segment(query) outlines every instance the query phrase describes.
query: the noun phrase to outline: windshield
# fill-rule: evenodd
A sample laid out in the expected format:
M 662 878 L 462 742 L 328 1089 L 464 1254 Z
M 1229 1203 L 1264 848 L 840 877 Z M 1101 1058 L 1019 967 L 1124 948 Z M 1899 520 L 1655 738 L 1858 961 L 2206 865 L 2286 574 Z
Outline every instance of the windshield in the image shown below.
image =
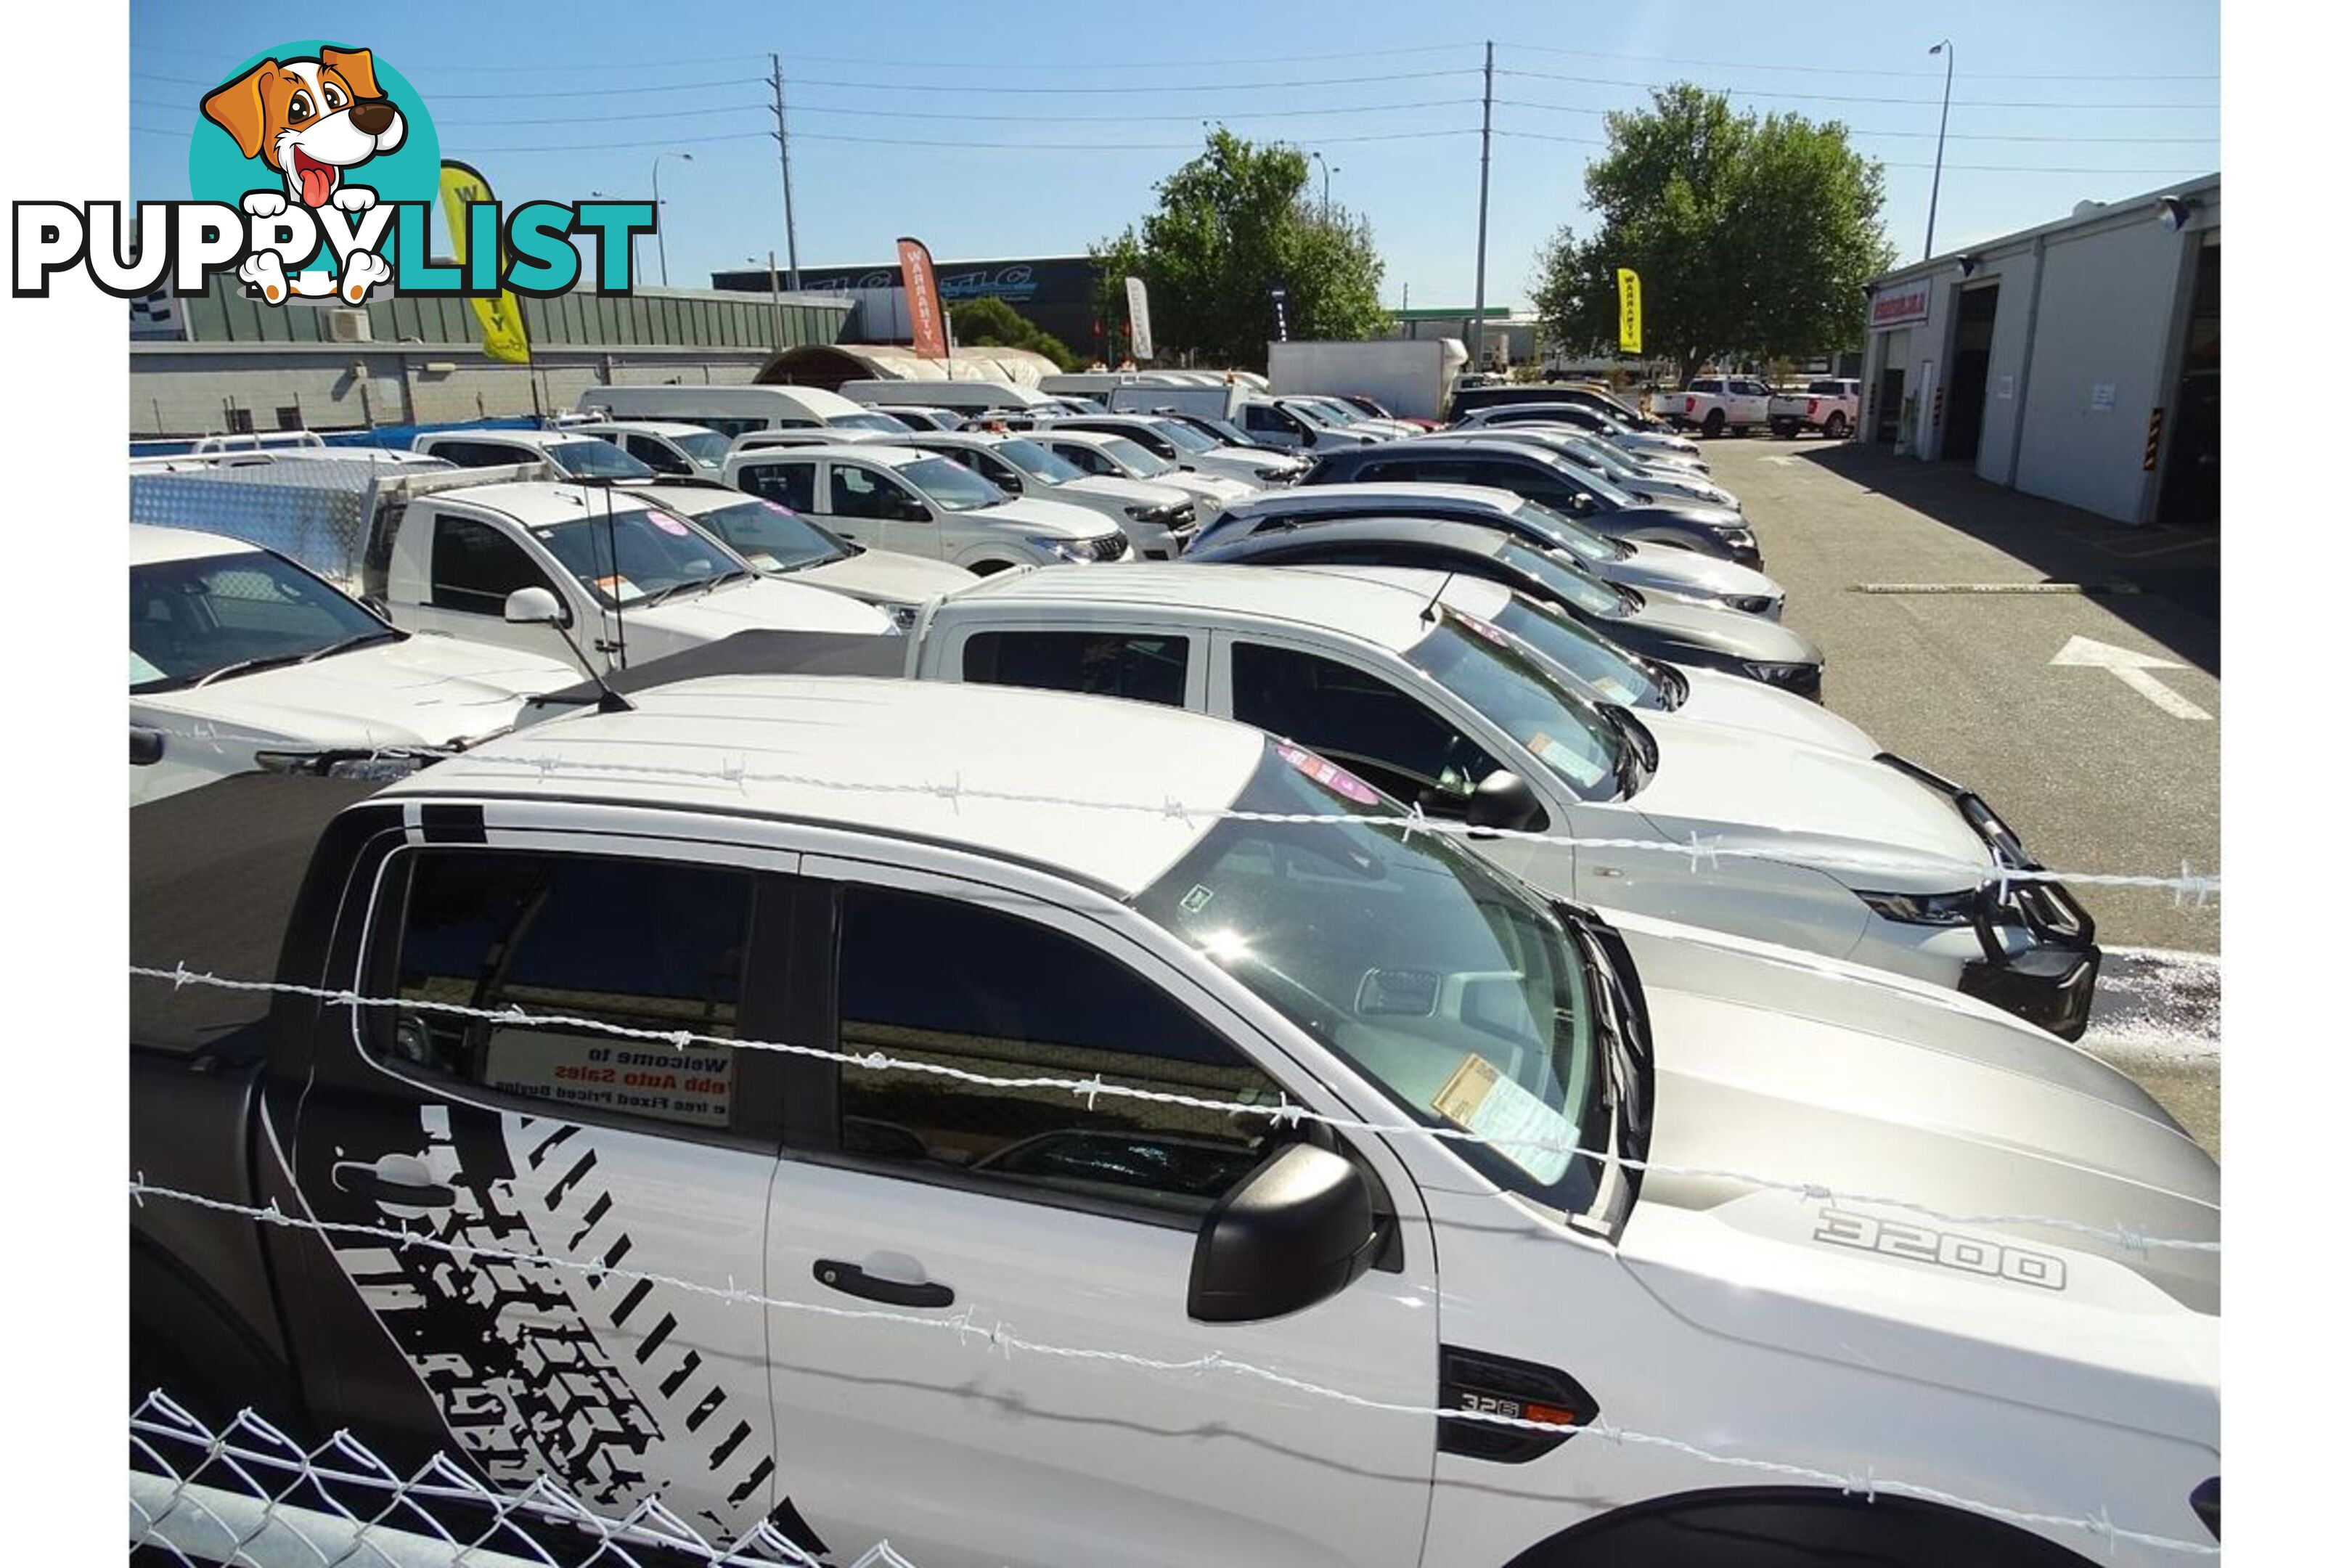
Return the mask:
M 961 512 L 1003 503 L 1008 499 L 1005 492 L 974 472 L 945 458 L 929 457 L 895 468 L 892 471 L 934 503 L 950 511 Z
M 1057 485 L 1084 478 L 1084 471 L 1054 451 L 1035 442 L 1024 438 L 1013 438 L 999 442 L 990 449 L 995 455 L 1014 468 L 1049 486 Z
M 1132 477 L 1151 478 L 1173 471 L 1176 466 L 1132 441 L 1121 437 L 1110 437 L 1101 449 Z
M 608 516 L 600 499 L 590 515 L 532 528 L 531 531 L 566 570 L 606 605 L 631 605 L 746 572 L 744 565 L 719 544 L 672 512 L 643 506 L 615 507 Z
M 1628 614 L 1633 607 L 1620 590 L 1578 568 L 1571 558 L 1514 539 L 1504 543 L 1496 557 L 1512 569 L 1525 574 L 1554 599 L 1582 614 L 1613 619 Z
M 872 430 L 892 435 L 905 435 L 910 427 L 909 424 L 876 411 L 827 416 L 823 422 L 827 428 Z
M 1330 422 L 1341 426 L 1351 425 L 1365 417 L 1362 412 L 1339 400 L 1317 398 L 1307 402 L 1310 407 L 1328 416 Z
M 655 477 L 655 469 L 612 443 L 601 438 L 584 438 L 578 440 L 550 443 L 545 449 L 549 458 L 568 476 L 575 478 L 609 479 L 643 479 Z
M 1553 462 L 1570 470 L 1567 481 L 1616 508 L 1642 505 L 1639 500 L 1592 467 L 1559 454 L 1554 454 Z
M 1253 438 L 1240 427 L 1228 421 L 1212 416 L 1199 416 L 1193 417 L 1194 427 L 1203 427 L 1213 432 L 1217 437 L 1226 445 L 1237 447 L 1251 447 L 1256 445 Z
M 1153 421 L 1150 427 L 1182 451 L 1194 454 L 1214 450 L 1217 443 L 1200 432 L 1172 419 Z
M 703 512 L 691 520 L 724 542 L 755 569 L 767 572 L 791 572 L 849 558 L 851 547 L 815 523 L 779 504 L 749 497 Z
M 1444 605 L 1438 626 L 1404 655 L 1406 660 L 1518 742 L 1581 799 L 1613 799 L 1622 793 L 1626 752 L 1620 732 L 1582 696 L 1515 645 L 1496 626 Z
M 1511 514 L 1527 531 L 1544 539 L 1552 547 L 1566 552 L 1580 561 L 1596 563 L 1613 562 L 1632 553 L 1617 542 L 1609 539 L 1566 514 L 1535 501 L 1523 501 Z
M 1602 700 L 1633 708 L 1669 709 L 1675 705 L 1670 694 L 1636 657 L 1555 607 L 1516 592 L 1491 619 L 1505 632 L 1597 693 Z
M 329 584 L 273 555 L 257 551 L 135 566 L 130 570 L 130 690 L 134 693 L 176 689 L 238 670 L 286 664 L 359 641 L 395 640 L 402 635 Z
M 1319 427 L 1334 428 L 1340 423 L 1327 410 L 1317 405 L 1292 398 L 1276 405 Z
M 1605 1070 L 1596 1040 L 1601 999 L 1587 956 L 1552 911 L 1443 835 L 1404 832 L 1364 822 L 1250 822 L 1220 820 L 1174 867 L 1132 900 L 1137 910 L 1200 952 L 1353 1067 L 1421 1126 L 1460 1128 L 1496 1142 L 1448 1141 L 1465 1161 L 1502 1185 L 1559 1209 L 1583 1208 L 1598 1182 L 1591 1163 L 1566 1151 L 1607 1141 L 1601 1120 Z M 1232 808 L 1274 816 L 1391 818 L 1402 830 L 1412 819 L 1358 779 L 1312 753 L 1273 742 Z
M 730 447 L 730 438 L 715 431 L 698 431 L 691 434 L 672 435 L 669 439 L 700 466 L 715 471 L 721 468 Z

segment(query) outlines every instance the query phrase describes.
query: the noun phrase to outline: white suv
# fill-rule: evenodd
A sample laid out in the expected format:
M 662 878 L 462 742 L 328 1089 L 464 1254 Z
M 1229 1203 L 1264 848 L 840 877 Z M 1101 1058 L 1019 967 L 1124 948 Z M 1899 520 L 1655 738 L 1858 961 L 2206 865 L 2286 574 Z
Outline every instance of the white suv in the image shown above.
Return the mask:
M 1025 434 L 958 431 L 912 435 L 901 444 L 950 457 L 1009 494 L 1087 508 L 1108 518 L 1126 533 L 1139 553 L 1148 559 L 1169 560 L 1182 552 L 1195 533 L 1196 507 L 1193 495 L 1169 485 L 1088 472 Z
M 1209 473 L 1188 471 L 1122 436 L 1066 427 L 1057 424 L 1044 426 L 1030 432 L 1030 437 L 1087 474 L 1155 483 L 1192 495 L 1203 525 L 1226 506 L 1257 494 L 1259 487 Z
M 1128 537 L 1092 510 L 1049 501 L 1012 498 L 962 465 L 937 453 L 882 442 L 750 448 L 730 453 L 723 473 L 727 483 L 811 518 L 836 536 L 866 547 L 940 560 L 982 574 L 1021 565 L 1118 561 L 1131 557 Z

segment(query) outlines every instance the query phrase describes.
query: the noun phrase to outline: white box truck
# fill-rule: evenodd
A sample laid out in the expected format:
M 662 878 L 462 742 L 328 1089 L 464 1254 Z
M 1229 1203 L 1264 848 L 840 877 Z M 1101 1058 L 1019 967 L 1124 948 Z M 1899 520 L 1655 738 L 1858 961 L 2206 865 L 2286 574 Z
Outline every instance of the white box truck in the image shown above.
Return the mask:
M 1456 338 L 1373 342 L 1303 342 L 1269 343 L 1268 372 L 1276 395 L 1308 394 L 1372 397 L 1393 416 L 1435 420 L 1444 418 L 1455 381 L 1469 360 L 1466 351 Z

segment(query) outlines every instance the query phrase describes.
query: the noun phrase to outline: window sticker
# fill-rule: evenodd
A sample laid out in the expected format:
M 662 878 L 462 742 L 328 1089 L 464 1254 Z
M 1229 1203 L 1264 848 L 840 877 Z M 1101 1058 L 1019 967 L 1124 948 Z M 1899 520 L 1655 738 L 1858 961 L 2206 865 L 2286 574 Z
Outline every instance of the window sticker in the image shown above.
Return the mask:
M 1370 786 L 1337 764 L 1288 743 L 1277 743 L 1276 750 L 1286 762 L 1310 778 L 1355 803 L 1365 805 L 1379 805 L 1379 795 Z
M 617 601 L 624 601 L 640 596 L 642 592 L 633 581 L 623 575 L 616 575 L 596 578 L 595 585 L 607 595 Z
M 498 1029 L 490 1037 L 483 1077 L 486 1088 L 562 1103 L 623 1112 L 688 1125 L 724 1128 L 730 1121 L 734 1058 L 732 1051 L 699 1047 L 677 1049 L 593 1036 L 573 1036 L 537 1030 Z
M 1510 637 L 1498 627 L 1478 617 L 1448 606 L 1454 619 L 1468 629 L 1495 646 L 1507 649 L 1513 647 Z
M 1538 731 L 1528 741 L 1528 748 L 1541 760 L 1561 772 L 1580 786 L 1596 784 L 1608 775 L 1610 769 L 1606 762 L 1587 755 L 1542 731 Z
M 1567 1170 L 1577 1134 L 1575 1125 L 1475 1052 L 1465 1057 L 1432 1100 L 1431 1109 L 1452 1124 L 1491 1142 L 1496 1152 L 1546 1185 L 1557 1182 Z
M 769 572 L 782 571 L 782 564 L 777 557 L 765 552 L 752 552 L 746 555 L 746 562 L 757 570 Z
M 661 511 L 648 509 L 648 516 L 656 527 L 671 535 L 680 537 L 691 537 L 692 530 L 688 525 L 676 518 Z
M 1210 903 L 1214 896 L 1213 890 L 1202 885 L 1194 885 L 1184 896 L 1180 902 L 1181 909 L 1187 914 L 1198 914 Z

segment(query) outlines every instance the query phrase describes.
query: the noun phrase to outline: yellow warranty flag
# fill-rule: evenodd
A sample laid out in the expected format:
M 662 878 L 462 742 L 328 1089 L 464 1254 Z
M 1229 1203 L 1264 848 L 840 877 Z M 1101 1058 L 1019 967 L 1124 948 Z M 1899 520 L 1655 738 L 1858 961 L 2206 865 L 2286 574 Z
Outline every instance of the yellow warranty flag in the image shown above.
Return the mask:
M 1634 269 L 1620 268 L 1617 271 L 1618 289 L 1620 297 L 1620 346 L 1622 353 L 1636 354 L 1642 353 L 1643 321 L 1640 280 Z
M 527 331 L 519 300 L 510 291 L 501 290 L 496 298 L 469 297 L 466 300 L 481 325 L 484 352 L 489 359 L 514 363 L 529 363 L 530 357 Z M 467 205 L 494 201 L 487 179 L 467 164 L 445 161 L 441 170 L 440 190 L 453 257 L 461 268 L 466 261 L 468 240 Z

